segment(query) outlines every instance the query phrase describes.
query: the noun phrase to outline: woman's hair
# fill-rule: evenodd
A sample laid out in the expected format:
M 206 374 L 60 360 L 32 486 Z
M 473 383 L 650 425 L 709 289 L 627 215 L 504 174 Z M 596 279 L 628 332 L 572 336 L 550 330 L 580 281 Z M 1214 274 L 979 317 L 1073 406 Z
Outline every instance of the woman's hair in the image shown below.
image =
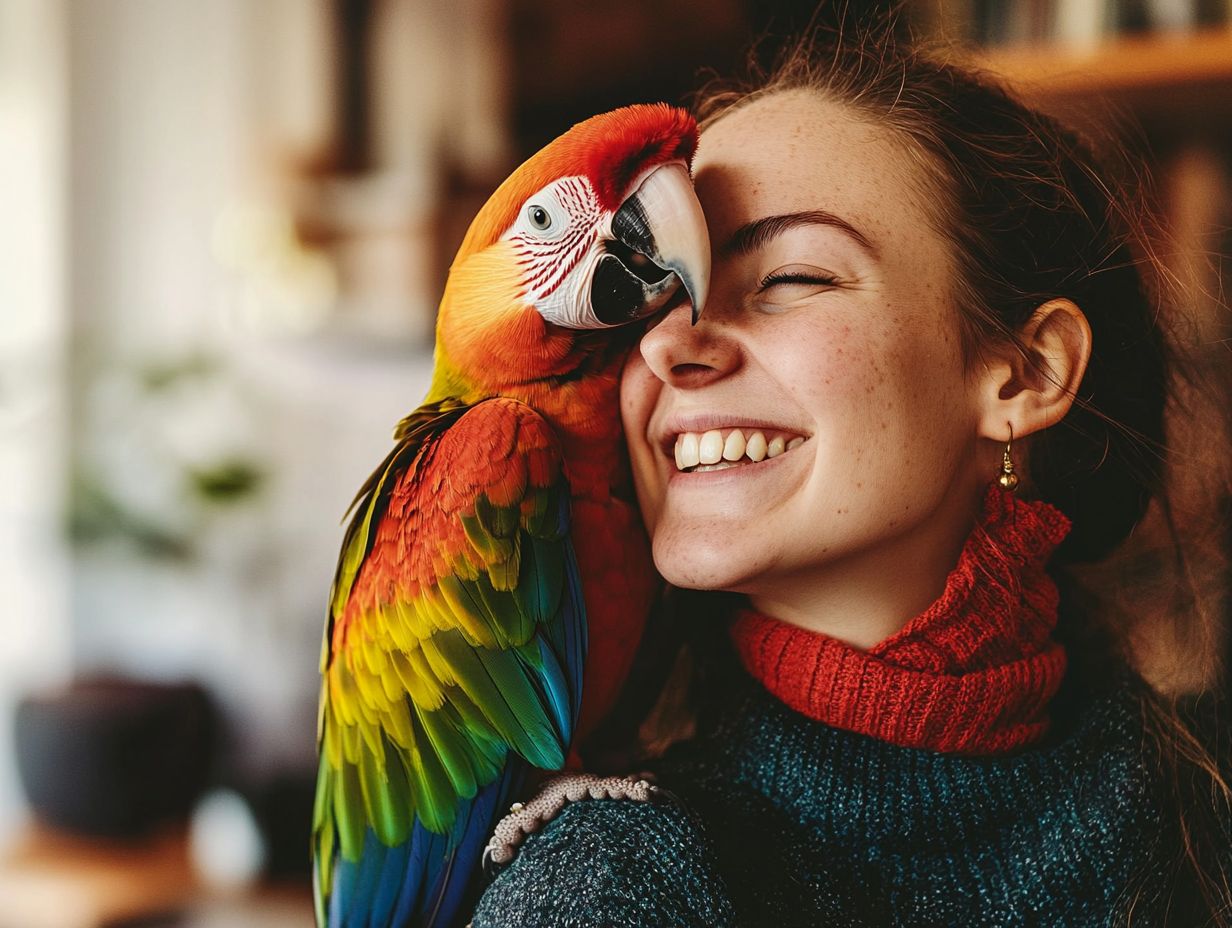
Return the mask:
M 1185 361 L 1174 337 L 1170 276 L 1155 255 L 1139 175 L 1109 166 L 1080 135 L 1021 102 L 999 79 L 897 38 L 895 17 L 856 28 L 812 29 L 765 71 L 753 66 L 752 79 L 708 88 L 698 107 L 703 126 L 766 95 L 792 91 L 814 93 L 842 104 L 898 137 L 905 153 L 926 179 L 934 226 L 952 246 L 956 271 L 952 282 L 968 366 L 978 364 L 983 350 L 1013 345 L 1031 360 L 1017 335 L 1040 305 L 1058 297 L 1070 299 L 1083 311 L 1091 328 L 1094 349 L 1071 410 L 1062 421 L 1025 442 L 1030 493 L 1062 509 L 1074 528 L 1051 562 L 1064 596 L 1059 634 L 1071 652 L 1071 675 L 1097 676 L 1111 650 L 1128 655 L 1128 627 L 1104 617 L 1089 585 L 1080 583 L 1077 566 L 1109 561 L 1154 504 L 1169 530 L 1177 575 L 1186 583 L 1182 546 L 1168 505 L 1166 416 L 1180 380 L 1199 371 Z M 1144 687 L 1143 712 L 1158 747 L 1165 780 L 1176 783 L 1182 835 L 1178 887 L 1187 872 L 1205 921 L 1225 925 L 1230 903 L 1226 822 L 1229 792 L 1209 751 L 1179 722 L 1175 707 Z M 1175 924 L 1199 924 L 1177 910 Z

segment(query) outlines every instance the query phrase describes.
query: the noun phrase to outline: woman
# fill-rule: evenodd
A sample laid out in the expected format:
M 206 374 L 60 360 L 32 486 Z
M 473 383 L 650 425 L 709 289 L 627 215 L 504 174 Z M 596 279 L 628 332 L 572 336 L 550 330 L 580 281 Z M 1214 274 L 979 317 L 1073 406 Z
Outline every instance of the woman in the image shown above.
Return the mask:
M 1226 789 L 1207 758 L 1173 769 L 1184 731 L 1166 719 L 1068 578 L 1071 565 L 1102 560 L 1126 538 L 1162 485 L 1163 414 L 1169 373 L 1163 336 L 1116 196 L 1077 138 L 972 73 L 918 56 L 884 36 L 800 52 L 759 88 L 712 99 L 694 169 L 715 252 L 710 301 L 697 325 L 677 306 L 644 335 L 623 376 L 623 413 L 638 490 L 659 570 L 677 588 L 738 594 L 695 598 L 698 730 L 656 766 L 663 802 L 573 802 L 526 844 L 484 895 L 473 925 L 1193 925 L 1228 922 Z

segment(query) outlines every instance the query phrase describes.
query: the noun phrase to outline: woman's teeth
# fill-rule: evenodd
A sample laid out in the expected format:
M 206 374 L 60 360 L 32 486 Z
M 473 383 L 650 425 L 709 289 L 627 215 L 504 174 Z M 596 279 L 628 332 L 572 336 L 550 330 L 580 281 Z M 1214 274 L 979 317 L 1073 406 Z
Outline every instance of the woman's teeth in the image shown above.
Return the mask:
M 747 435 L 739 429 L 733 429 L 725 436 L 720 430 L 711 430 L 704 433 L 682 433 L 677 436 L 674 452 L 678 471 L 704 472 L 729 468 L 776 457 L 801 445 L 804 441 L 804 437 L 785 434 L 775 434 L 768 441 L 763 431 L 752 431 Z

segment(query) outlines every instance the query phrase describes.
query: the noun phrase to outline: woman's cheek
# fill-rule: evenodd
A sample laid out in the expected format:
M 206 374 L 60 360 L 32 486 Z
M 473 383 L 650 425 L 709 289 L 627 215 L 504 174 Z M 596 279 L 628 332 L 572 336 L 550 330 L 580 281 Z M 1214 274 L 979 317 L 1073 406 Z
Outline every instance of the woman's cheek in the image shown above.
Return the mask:
M 665 490 L 653 447 L 648 443 L 647 430 L 661 384 L 635 349 L 626 363 L 621 380 L 621 415 L 635 488 L 642 515 L 648 531 L 653 531 L 662 502 L 662 497 Z

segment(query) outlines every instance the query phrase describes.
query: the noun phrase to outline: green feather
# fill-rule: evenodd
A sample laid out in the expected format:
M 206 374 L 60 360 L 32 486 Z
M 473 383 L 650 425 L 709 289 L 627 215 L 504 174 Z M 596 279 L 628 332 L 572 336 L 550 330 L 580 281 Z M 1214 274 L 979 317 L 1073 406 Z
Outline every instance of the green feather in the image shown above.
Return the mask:
M 515 535 L 508 556 L 500 561 L 489 563 L 488 568 L 488 576 L 494 589 L 506 592 L 512 590 L 517 584 L 519 575 L 521 546 L 520 541 L 520 535 Z
M 457 795 L 467 797 L 475 796 L 478 785 L 472 759 L 473 746 L 463 729 L 458 728 L 444 712 L 427 712 L 415 709 L 415 714 L 432 747 L 440 759 Z
M 459 626 L 459 630 L 472 647 L 487 648 L 504 648 L 507 644 L 507 636 L 500 625 L 486 608 L 482 598 L 477 592 L 472 593 L 471 585 L 457 576 L 447 575 L 438 578 L 437 587 Z
M 519 582 L 513 592 L 519 612 L 536 628 L 549 623 L 559 609 L 564 587 L 564 554 L 561 543 L 531 538 L 528 544 L 524 545 Z
M 507 752 L 506 743 L 487 717 L 460 687 L 455 686 L 450 689 L 447 705 L 456 713 L 459 725 L 463 727 L 469 737 L 484 756 L 499 766 Z
M 335 772 L 329 764 L 324 751 L 319 756 L 318 775 L 314 797 L 313 812 L 313 820 L 317 822 L 325 821 L 331 807 L 332 795 L 334 788 Z
M 394 752 L 383 753 L 382 757 L 378 758 L 368 751 L 362 751 L 358 767 L 359 779 L 364 806 L 370 824 L 379 839 L 387 846 L 394 846 L 406 840 L 410 833 L 412 822 L 411 815 L 410 790 L 406 775 Z
M 482 527 L 490 534 L 497 537 L 511 537 L 520 524 L 520 507 L 516 506 L 500 507 L 491 503 L 486 496 L 481 494 L 475 500 L 475 515 Z
M 357 771 L 354 765 L 346 762 L 339 770 L 333 771 L 334 784 L 333 811 L 344 858 L 350 861 L 358 861 L 362 852 L 365 828 L 362 792 Z
M 438 658 L 452 668 L 460 686 L 491 720 L 498 733 L 519 753 L 536 766 L 557 769 L 563 761 L 563 753 L 534 686 L 528 679 L 515 653 L 471 648 L 458 633 L 442 632 L 424 642 L 424 651 L 430 662 Z M 436 651 L 435 657 L 429 647 Z
M 415 810 L 426 828 L 439 833 L 447 832 L 456 818 L 456 796 L 453 792 L 451 782 L 438 757 L 430 746 L 430 740 L 416 714 L 412 714 L 412 724 L 415 731 L 416 748 L 409 757 L 410 771 L 409 781 Z
M 543 490 L 536 491 L 532 497 L 535 505 L 524 519 L 525 530 L 534 537 L 555 540 L 564 537 L 561 528 L 561 507 L 567 505 L 567 490 L 562 484 Z
M 514 542 L 513 538 L 493 535 L 481 522 L 478 517 L 473 515 L 469 516 L 463 515 L 461 521 L 465 534 L 478 555 L 487 563 L 497 562 L 506 560 L 512 553 Z
M 493 624 L 497 627 L 502 650 L 521 645 L 529 641 L 535 632 L 533 625 L 527 622 L 517 604 L 516 592 L 496 589 L 488 576 L 482 575 L 469 585 L 474 597 L 483 602 L 486 613 L 492 617 Z

